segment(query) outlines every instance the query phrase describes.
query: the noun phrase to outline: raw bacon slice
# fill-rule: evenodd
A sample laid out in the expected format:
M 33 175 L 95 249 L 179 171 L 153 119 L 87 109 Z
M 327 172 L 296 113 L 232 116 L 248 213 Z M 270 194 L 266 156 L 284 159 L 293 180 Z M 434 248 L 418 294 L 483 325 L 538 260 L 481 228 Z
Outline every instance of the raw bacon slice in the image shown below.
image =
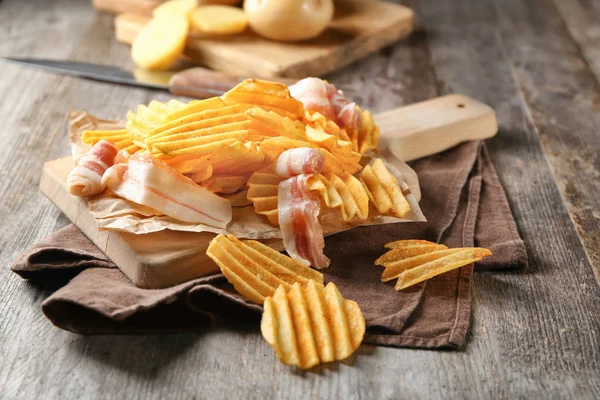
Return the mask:
M 306 78 L 289 87 L 291 95 L 302 102 L 306 110 L 313 112 L 318 112 L 327 118 L 337 123 L 340 128 L 346 128 L 352 130 L 356 130 L 360 128 L 362 120 L 355 103 L 350 103 L 344 96 L 342 91 L 335 88 L 335 86 L 318 78 Z
M 300 264 L 306 266 L 310 265 L 319 269 L 327 267 L 331 261 L 323 254 L 324 242 L 323 231 L 318 219 L 320 208 L 319 198 L 312 194 L 307 185 L 307 180 L 311 175 L 302 174 L 287 179 L 279 183 L 278 194 L 278 216 L 284 245 L 288 255 Z
M 130 157 L 128 164 L 117 164 L 107 170 L 103 179 L 109 189 L 113 191 L 118 195 L 133 202 L 150 207 L 166 215 L 181 221 L 193 223 L 200 223 L 219 228 L 225 228 L 232 219 L 232 211 L 230 201 L 220 197 L 203 188 L 164 163 L 151 157 L 150 154 L 137 152 Z
M 295 148 L 284 151 L 278 158 L 276 165 L 276 172 L 280 177 L 287 178 L 301 174 L 318 174 L 323 170 L 325 162 L 325 157 L 319 150 L 311 148 Z
M 70 193 L 76 196 L 88 197 L 96 195 L 102 192 L 106 187 L 102 182 L 102 176 L 109 167 L 113 165 L 115 157 L 118 151 L 117 147 L 105 140 L 101 140 L 79 159 L 77 165 L 69 175 L 67 179 L 67 185 Z

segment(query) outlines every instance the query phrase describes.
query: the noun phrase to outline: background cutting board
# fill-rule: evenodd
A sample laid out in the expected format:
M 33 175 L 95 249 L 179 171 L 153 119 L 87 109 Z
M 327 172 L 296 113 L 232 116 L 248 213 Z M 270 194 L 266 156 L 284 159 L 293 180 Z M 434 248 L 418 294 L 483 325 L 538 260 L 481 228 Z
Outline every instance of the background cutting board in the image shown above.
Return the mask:
M 189 38 L 185 54 L 196 63 L 218 70 L 241 75 L 270 77 L 275 76 L 298 78 L 310 76 L 320 76 L 358 60 L 406 36 L 413 30 L 414 14 L 412 10 L 400 5 L 383 2 L 364 0 L 347 0 L 336 3 L 336 16 L 329 28 L 320 36 L 312 40 L 298 43 L 283 43 L 268 40 L 260 37 L 249 30 L 243 34 L 222 38 Z M 115 23 L 116 37 L 120 41 L 131 45 L 137 33 L 149 20 L 149 8 L 154 7 L 146 0 L 96 0 L 96 6 L 104 10 L 120 11 L 131 10 L 116 17 Z
M 67 190 L 66 180 L 74 165 L 70 156 L 45 163 L 40 183 L 40 190 L 101 250 L 114 262 L 133 283 L 142 288 L 158 288 L 167 287 L 219 271 L 218 267 L 206 256 L 205 251 L 214 234 L 171 231 L 164 231 L 142 235 L 113 231 L 99 231 L 84 199 L 71 195 Z M 449 148 L 463 141 L 491 137 L 497 132 L 497 123 L 493 109 L 468 97 L 457 95 L 449 95 L 374 115 L 376 123 L 381 127 L 382 143 L 392 143 L 401 148 L 405 147 L 415 153 L 412 158 L 436 153 Z M 281 240 L 275 239 L 264 242 L 278 250 L 283 250 Z

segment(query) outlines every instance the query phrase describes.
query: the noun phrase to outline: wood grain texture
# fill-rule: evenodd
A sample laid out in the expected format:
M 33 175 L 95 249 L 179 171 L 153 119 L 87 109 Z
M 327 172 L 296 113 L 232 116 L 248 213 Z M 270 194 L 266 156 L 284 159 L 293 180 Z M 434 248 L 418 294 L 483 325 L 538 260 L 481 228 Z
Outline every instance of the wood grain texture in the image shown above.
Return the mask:
M 329 27 L 318 37 L 307 41 L 290 43 L 283 43 L 269 40 L 261 37 L 249 30 L 241 34 L 223 38 L 197 38 L 191 33 L 186 45 L 185 55 L 198 64 L 238 75 L 249 75 L 303 78 L 309 76 L 321 76 L 362 58 L 375 51 L 407 36 L 413 29 L 414 12 L 408 8 L 384 2 L 375 2 L 360 0 L 346 0 L 336 5 L 336 13 Z M 115 20 L 116 37 L 119 41 L 131 44 L 138 33 L 150 18 L 130 13 L 118 15 Z
M 548 3 L 537 1 L 524 13 L 519 2 L 497 3 L 491 0 L 416 0 L 408 6 L 415 7 L 423 26 L 413 37 L 326 77 L 362 105 L 378 112 L 452 92 L 465 93 L 495 106 L 501 131 L 488 144 L 528 248 L 531 264 L 529 271 L 509 273 L 479 273 L 475 275 L 473 322 L 469 343 L 463 352 L 442 352 L 362 346 L 352 360 L 305 373 L 281 366 L 254 327 L 224 326 L 211 332 L 168 335 L 82 337 L 54 328 L 42 315 L 39 304 L 57 285 L 52 282 L 29 284 L 12 275 L 6 266 L 22 249 L 69 222 L 37 189 L 43 162 L 69 154 L 64 127 L 67 109 L 78 108 L 106 118 L 121 117 L 123 110 L 152 99 L 167 100 L 168 94 L 50 75 L 42 72 L 1 64 L 0 141 L 0 217 L 5 227 L 0 232 L 0 330 L 0 398 L 14 399 L 47 398 L 353 398 L 437 398 L 458 399 L 481 398 L 565 398 L 590 399 L 600 397 L 598 289 L 586 253 L 548 166 L 557 160 L 543 153 L 547 135 L 532 117 L 535 104 L 520 88 L 535 86 L 525 80 L 529 62 L 535 62 L 537 79 L 543 79 L 546 65 L 539 69 L 539 60 L 549 56 L 530 44 L 531 35 L 522 38 L 529 46 L 513 51 L 529 17 L 542 26 L 539 35 L 550 35 L 557 26 L 543 28 L 543 23 L 556 22 L 556 11 L 538 13 Z M 5 0 L 0 3 L 0 55 L 55 57 L 131 67 L 128 49 L 112 40 L 111 17 L 93 14 L 88 1 L 33 1 Z M 573 125 L 564 133 L 565 141 L 577 140 L 581 128 Z M 565 38 L 564 28 L 548 38 L 548 45 Z M 565 97 L 578 105 L 577 92 L 566 91 Z M 582 184 L 584 178 L 576 175 L 573 183 Z M 547 94 L 537 91 L 538 102 Z M 594 88 L 582 94 L 589 97 Z

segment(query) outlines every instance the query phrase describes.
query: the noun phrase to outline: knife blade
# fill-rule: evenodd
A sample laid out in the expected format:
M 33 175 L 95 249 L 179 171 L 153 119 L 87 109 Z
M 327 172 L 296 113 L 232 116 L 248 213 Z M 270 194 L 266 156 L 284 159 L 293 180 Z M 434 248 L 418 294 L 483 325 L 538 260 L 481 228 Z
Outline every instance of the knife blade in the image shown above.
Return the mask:
M 246 78 L 211 70 L 201 67 L 195 67 L 180 71 L 152 72 L 142 70 L 128 71 L 118 67 L 80 62 L 35 58 L 25 58 L 5 57 L 6 61 L 28 66 L 34 67 L 58 74 L 79 77 L 99 81 L 160 90 L 167 90 L 176 95 L 198 98 L 206 98 L 221 95 L 231 89 Z M 294 80 L 276 77 L 267 79 L 284 83 L 288 85 L 293 84 Z

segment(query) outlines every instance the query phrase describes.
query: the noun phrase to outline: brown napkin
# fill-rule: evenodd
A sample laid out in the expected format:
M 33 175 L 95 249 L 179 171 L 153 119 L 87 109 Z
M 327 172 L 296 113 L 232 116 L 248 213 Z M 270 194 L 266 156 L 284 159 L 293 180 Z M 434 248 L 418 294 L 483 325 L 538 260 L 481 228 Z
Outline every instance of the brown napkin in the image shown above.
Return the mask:
M 469 324 L 473 265 L 449 272 L 400 292 L 394 291 L 394 282 L 380 283 L 381 268 L 374 265 L 374 260 L 384 252 L 383 244 L 392 240 L 421 238 L 454 246 L 478 246 L 490 248 L 495 255 L 476 267 L 490 269 L 523 268 L 527 262 L 525 247 L 518 234 L 504 192 L 482 142 L 468 142 L 446 152 L 416 161 L 413 166 L 419 176 L 422 194 L 421 206 L 429 223 L 404 223 L 357 228 L 327 238 L 325 252 L 332 262 L 330 267 L 324 271 L 326 281 L 334 281 L 344 296 L 357 301 L 364 313 L 367 325 L 366 343 L 383 345 L 434 348 L 457 348 L 464 344 Z M 42 303 L 42 311 L 58 327 L 81 334 L 162 332 L 210 327 L 220 317 L 243 323 L 258 324 L 262 307 L 244 301 L 219 273 L 165 289 L 141 289 L 134 286 L 75 226 L 69 225 L 27 250 L 12 264 L 12 270 L 24 278 L 35 280 L 55 280 L 64 285 Z

